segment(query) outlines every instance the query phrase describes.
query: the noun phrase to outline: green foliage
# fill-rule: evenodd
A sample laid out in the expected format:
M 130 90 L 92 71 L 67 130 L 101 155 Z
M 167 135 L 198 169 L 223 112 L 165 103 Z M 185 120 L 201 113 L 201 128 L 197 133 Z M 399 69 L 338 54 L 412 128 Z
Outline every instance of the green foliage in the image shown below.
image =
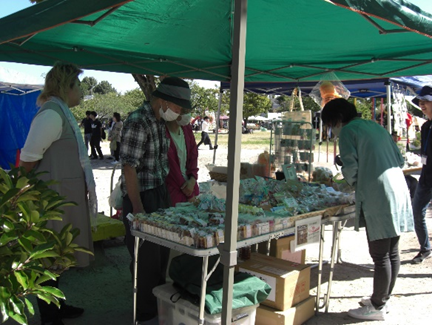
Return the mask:
M 93 77 L 84 77 L 81 82 L 81 86 L 80 86 L 84 97 L 90 95 L 92 95 L 94 87 L 96 87 L 97 83 L 97 80 Z
M 117 91 L 109 82 L 104 80 L 105 81 L 102 81 L 95 86 L 93 90 L 93 93 L 98 94 L 104 94 L 113 93 L 117 93 Z
M 38 179 L 35 172 L 26 173 L 23 168 L 14 168 L 8 174 L 0 168 L 0 306 L 3 322 L 11 318 L 20 324 L 27 324 L 26 309 L 30 315 L 34 315 L 34 309 L 32 303 L 26 298 L 30 295 L 35 295 L 48 303 L 53 303 L 59 307 L 59 299 L 65 299 L 64 295 L 59 289 L 42 285 L 45 281 L 56 278 L 66 269 L 77 264 L 73 252 L 78 251 L 92 253 L 72 242 L 79 234 L 79 229 L 73 229 L 70 224 L 66 225 L 60 233 L 46 227 L 48 221 L 62 220 L 62 207 L 75 204 L 65 201 L 59 194 L 47 187 L 54 182 L 44 182 Z
M 282 95 L 275 98 L 276 101 L 280 106 L 278 110 L 280 112 L 284 112 L 289 111 L 291 100 L 291 96 Z M 304 110 L 311 110 L 312 112 L 319 111 L 320 107 L 316 104 L 312 98 L 308 96 L 302 96 L 302 99 Z M 294 96 L 294 111 L 297 111 L 301 109 L 299 97 L 298 99 L 297 95 L 295 98 Z
M 112 92 L 105 94 L 96 94 L 90 99 L 82 101 L 80 105 L 71 110 L 79 123 L 85 117 L 85 113 L 87 110 L 92 111 L 96 111 L 99 119 L 106 119 L 112 116 L 114 112 L 119 112 L 123 120 L 131 111 L 132 111 L 141 106 L 144 100 L 144 95 L 140 89 L 135 89 L 122 95 Z
M 193 115 L 199 115 L 203 116 L 206 110 L 211 111 L 217 111 L 218 107 L 218 88 L 211 89 L 207 89 L 200 86 L 195 82 L 190 83 L 191 93 L 191 101 L 194 108 Z
M 251 116 L 253 116 L 262 113 L 267 112 L 272 106 L 271 100 L 267 97 L 269 96 L 254 94 L 256 93 L 245 93 L 244 95 L 243 110 L 243 117 L 247 122 L 247 119 Z

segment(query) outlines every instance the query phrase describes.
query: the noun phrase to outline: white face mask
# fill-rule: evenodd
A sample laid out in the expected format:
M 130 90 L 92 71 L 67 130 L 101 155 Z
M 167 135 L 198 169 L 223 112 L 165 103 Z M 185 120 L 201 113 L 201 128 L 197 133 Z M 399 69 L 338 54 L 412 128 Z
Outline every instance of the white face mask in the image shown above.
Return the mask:
M 159 110 L 160 117 L 166 121 L 173 121 L 177 119 L 179 115 L 180 114 L 176 113 L 169 108 L 168 106 L 167 109 L 164 113 L 162 106 Z
M 336 127 L 332 127 L 332 132 L 335 136 L 339 137 L 340 132 L 342 128 L 342 126 L 338 126 Z
M 191 114 L 184 114 L 186 115 L 181 115 L 181 119 L 179 120 L 177 120 L 178 125 L 183 126 L 190 124 L 191 118 Z

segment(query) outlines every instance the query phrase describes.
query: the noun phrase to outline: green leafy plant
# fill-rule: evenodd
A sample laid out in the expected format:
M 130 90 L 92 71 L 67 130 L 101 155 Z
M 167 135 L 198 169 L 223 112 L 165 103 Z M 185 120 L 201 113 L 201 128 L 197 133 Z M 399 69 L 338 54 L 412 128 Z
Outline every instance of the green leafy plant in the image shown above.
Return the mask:
M 28 324 L 26 310 L 31 316 L 35 315 L 32 303 L 26 298 L 30 295 L 35 295 L 48 303 L 53 303 L 59 307 L 60 303 L 59 299 L 65 299 L 64 294 L 58 288 L 43 285 L 46 280 L 55 280 L 63 271 L 76 264 L 74 253 L 78 251 L 93 254 L 72 242 L 79 234 L 79 229 L 73 229 L 71 224 L 66 225 L 59 233 L 47 227 L 48 220 L 61 221 L 63 212 L 61 208 L 75 203 L 65 201 L 63 197 L 49 187 L 54 181 L 45 182 L 39 179 L 37 173 L 33 172 L 26 173 L 23 168 L 14 168 L 8 173 L 0 168 L 0 308 L 3 322 L 11 318 L 20 324 Z

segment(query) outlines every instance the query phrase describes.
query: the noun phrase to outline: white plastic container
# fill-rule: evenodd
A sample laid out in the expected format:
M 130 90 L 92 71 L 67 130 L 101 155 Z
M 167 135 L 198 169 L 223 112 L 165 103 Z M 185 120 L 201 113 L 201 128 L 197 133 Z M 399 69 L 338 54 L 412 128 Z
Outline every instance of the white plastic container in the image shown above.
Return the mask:
M 170 283 L 153 288 L 153 294 L 157 297 L 158 305 L 159 325 L 193 325 L 199 323 L 199 306 L 197 306 L 184 299 L 178 299 L 177 291 Z M 232 310 L 232 325 L 255 325 L 256 309 L 258 305 L 253 306 L 240 308 Z M 216 314 L 212 315 L 204 313 L 205 325 L 214 325 L 222 323 L 221 314 Z

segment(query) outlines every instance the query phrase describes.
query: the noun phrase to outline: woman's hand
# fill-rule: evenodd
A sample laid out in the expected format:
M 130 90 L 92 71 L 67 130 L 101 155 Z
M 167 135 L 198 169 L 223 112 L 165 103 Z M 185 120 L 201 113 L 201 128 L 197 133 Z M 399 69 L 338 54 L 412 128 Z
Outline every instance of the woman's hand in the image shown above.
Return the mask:
M 193 177 L 192 177 L 182 185 L 181 189 L 184 194 L 188 197 L 192 195 L 196 182 L 195 178 Z

